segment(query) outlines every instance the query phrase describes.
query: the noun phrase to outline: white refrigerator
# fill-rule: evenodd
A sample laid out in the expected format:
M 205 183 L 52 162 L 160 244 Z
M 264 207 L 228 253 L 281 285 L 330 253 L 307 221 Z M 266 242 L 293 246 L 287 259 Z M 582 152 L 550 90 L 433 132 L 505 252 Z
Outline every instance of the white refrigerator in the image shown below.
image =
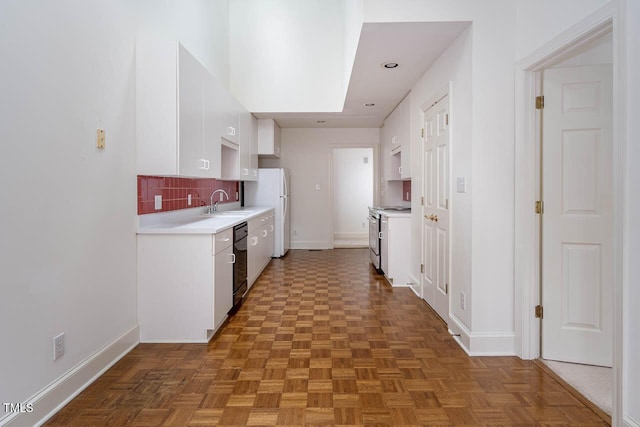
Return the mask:
M 290 247 L 290 220 L 289 209 L 290 205 L 289 200 L 289 173 L 287 169 L 281 168 L 260 168 L 258 171 L 258 180 L 254 182 L 245 182 L 244 191 L 244 198 L 245 206 L 258 206 L 273 207 L 275 210 L 275 232 L 273 257 L 281 257 L 285 255 Z

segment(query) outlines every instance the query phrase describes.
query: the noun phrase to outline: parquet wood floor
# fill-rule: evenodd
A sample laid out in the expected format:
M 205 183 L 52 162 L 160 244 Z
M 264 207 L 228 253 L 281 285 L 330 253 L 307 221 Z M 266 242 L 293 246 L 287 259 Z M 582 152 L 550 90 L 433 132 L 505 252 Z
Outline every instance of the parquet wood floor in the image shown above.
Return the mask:
M 377 426 L 394 425 L 495 425 L 512 426 L 555 425 L 598 426 L 607 424 L 533 363 L 513 357 L 468 357 L 449 335 L 443 322 L 407 288 L 392 288 L 370 268 L 367 249 L 342 249 L 330 251 L 292 251 L 283 259 L 273 260 L 254 286 L 240 309 L 209 344 L 140 344 L 51 419 L 47 426 L 242 426 L 355 425 Z

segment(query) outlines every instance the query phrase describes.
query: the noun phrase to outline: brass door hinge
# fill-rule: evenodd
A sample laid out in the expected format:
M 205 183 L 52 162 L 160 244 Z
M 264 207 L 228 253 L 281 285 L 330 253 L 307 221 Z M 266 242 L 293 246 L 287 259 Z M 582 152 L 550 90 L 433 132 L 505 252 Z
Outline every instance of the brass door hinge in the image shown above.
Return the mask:
M 448 294 L 448 283 L 445 283 L 445 294 L 449 295 Z
M 424 128 L 422 128 L 421 131 L 421 137 L 424 137 Z
M 448 211 L 449 207 L 449 200 L 448 197 L 445 201 L 445 209 L 447 209 Z
M 538 318 L 542 319 L 543 317 L 543 308 L 541 305 L 537 305 L 536 307 L 535 305 L 535 317 Z
M 420 267 L 420 272 L 423 273 L 424 273 L 424 264 L 421 264 Z
M 445 124 L 448 125 L 449 123 L 449 116 L 450 115 L 446 114 L 445 119 Z
M 421 197 L 421 205 L 424 206 L 424 197 Z
M 544 202 L 542 201 L 536 201 L 535 204 L 535 213 L 538 214 L 543 214 L 544 212 Z
M 536 109 L 543 109 L 544 107 L 544 96 L 537 96 L 536 99 L 535 103 Z

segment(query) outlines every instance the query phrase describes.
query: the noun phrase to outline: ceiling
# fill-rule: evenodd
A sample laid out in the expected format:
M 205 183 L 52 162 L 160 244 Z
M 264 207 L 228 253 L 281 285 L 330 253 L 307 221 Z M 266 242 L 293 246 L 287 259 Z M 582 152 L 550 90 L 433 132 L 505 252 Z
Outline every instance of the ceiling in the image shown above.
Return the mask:
M 363 24 L 347 93 L 342 112 L 324 113 L 254 113 L 257 118 L 275 118 L 280 127 L 291 128 L 363 128 L 380 127 L 386 118 L 408 93 L 417 81 L 467 26 L 469 22 L 417 22 L 413 23 L 367 23 Z M 381 66 L 387 62 L 397 62 L 399 66 L 393 69 L 387 69 Z M 365 103 L 374 103 L 373 107 L 365 107 Z M 324 123 L 317 122 L 324 119 Z

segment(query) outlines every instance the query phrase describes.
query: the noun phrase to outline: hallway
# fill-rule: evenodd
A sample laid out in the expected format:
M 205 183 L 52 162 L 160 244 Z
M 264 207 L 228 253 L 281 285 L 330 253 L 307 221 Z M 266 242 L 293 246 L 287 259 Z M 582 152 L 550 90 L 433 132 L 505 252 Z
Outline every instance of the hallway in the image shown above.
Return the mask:
M 392 288 L 369 266 L 368 249 L 340 249 L 323 251 L 292 250 L 284 259 L 274 259 L 250 291 L 242 307 L 208 344 L 140 344 L 51 419 L 47 426 L 101 426 L 294 425 L 537 425 L 547 423 L 569 425 L 608 425 L 532 362 L 513 357 L 468 357 L 449 335 L 446 326 L 409 288 Z

